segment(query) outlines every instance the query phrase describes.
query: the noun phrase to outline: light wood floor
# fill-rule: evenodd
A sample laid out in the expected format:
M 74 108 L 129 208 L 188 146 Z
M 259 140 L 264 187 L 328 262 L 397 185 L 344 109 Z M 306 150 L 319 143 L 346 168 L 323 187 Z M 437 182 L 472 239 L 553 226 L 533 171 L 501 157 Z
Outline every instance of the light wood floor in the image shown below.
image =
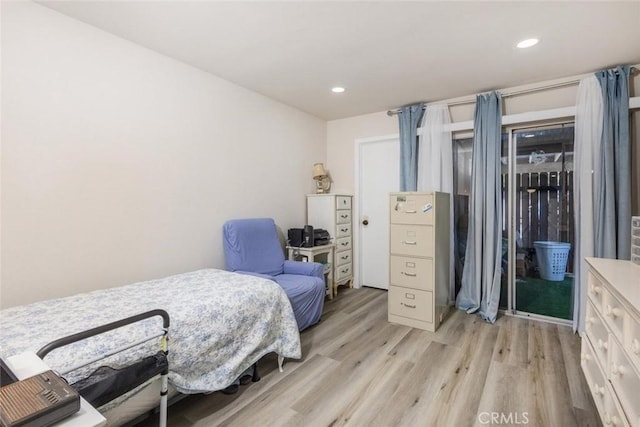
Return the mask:
M 218 393 L 191 396 L 169 407 L 169 426 L 444 426 L 522 425 L 537 426 L 601 426 L 579 365 L 580 339 L 567 327 L 503 316 L 492 326 L 479 317 L 455 310 L 435 334 L 387 322 L 387 292 L 373 289 L 341 289 L 338 298 L 326 302 L 322 322 L 301 334 L 304 360 L 286 362 L 284 373 L 278 373 L 275 355 L 266 356 L 260 363 L 261 381 L 242 387 L 235 396 Z M 150 418 L 139 426 L 157 425 L 156 419 Z

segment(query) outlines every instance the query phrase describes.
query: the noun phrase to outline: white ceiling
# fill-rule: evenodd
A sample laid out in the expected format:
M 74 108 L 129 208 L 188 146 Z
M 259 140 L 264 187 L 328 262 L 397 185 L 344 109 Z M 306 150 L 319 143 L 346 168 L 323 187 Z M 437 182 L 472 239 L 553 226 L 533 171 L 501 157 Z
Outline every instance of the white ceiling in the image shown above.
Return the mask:
M 640 2 L 556 2 L 497 2 L 413 1 L 359 2 L 343 1 L 324 2 L 216 1 L 45 1 L 39 3 L 82 21 L 327 120 L 380 111 L 419 101 L 429 102 L 590 72 L 623 63 L 640 64 Z M 517 41 L 535 36 L 541 40 L 537 46 L 522 50 L 515 47 Z M 336 84 L 347 88 L 344 94 L 332 94 L 329 89 Z

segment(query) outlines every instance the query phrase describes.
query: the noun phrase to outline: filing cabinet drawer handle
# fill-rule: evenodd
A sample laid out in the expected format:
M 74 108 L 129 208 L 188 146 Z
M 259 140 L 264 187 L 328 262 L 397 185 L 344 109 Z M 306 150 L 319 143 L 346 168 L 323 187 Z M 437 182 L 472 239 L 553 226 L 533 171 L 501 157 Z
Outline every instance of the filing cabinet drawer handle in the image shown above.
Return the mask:
M 418 275 L 415 273 L 402 272 L 402 274 L 403 274 L 410 277 L 415 277 Z
M 634 354 L 640 355 L 640 342 L 639 340 L 634 338 L 632 342 L 632 350 Z
M 416 305 L 411 305 L 404 303 L 401 304 L 408 308 L 415 309 L 416 307 Z
M 414 241 L 403 241 L 404 244 L 409 245 L 415 245 L 418 244 Z
M 403 211 L 408 214 L 414 214 L 418 212 L 415 210 L 405 210 L 407 211 Z

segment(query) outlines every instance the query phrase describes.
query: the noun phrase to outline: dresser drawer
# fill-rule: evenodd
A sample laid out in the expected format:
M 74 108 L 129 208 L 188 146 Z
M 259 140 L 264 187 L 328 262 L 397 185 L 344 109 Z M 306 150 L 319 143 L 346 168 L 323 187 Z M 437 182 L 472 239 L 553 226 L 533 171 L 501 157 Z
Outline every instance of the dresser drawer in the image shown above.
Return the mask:
M 390 227 L 390 249 L 392 254 L 397 254 L 417 256 L 433 257 L 434 252 L 433 227 L 425 225 L 402 225 L 392 224 Z
M 352 254 L 351 250 L 345 250 L 347 251 L 337 252 L 336 255 L 336 261 L 335 261 L 337 266 L 343 265 L 349 263 L 351 263 L 352 258 Z
M 627 332 L 624 338 L 624 342 L 623 343 L 627 353 L 638 371 L 640 372 L 640 319 L 628 313 L 626 315 L 627 329 L 626 327 Z
M 348 224 L 340 224 L 336 226 L 336 238 L 351 236 L 352 234 L 351 229 L 351 225 L 350 223 Z
M 340 266 L 338 266 L 335 271 L 336 277 L 334 280 L 336 282 L 352 276 L 352 265 L 351 263 Z
M 433 309 L 432 292 L 415 290 L 396 286 L 390 286 L 388 295 L 389 313 L 395 315 L 409 318 L 431 323 L 433 322 Z
M 594 348 L 599 360 L 601 366 L 606 367 L 608 362 L 609 334 L 603 319 L 599 315 L 592 304 L 588 302 L 586 307 L 585 328 L 587 336 Z
M 599 278 L 594 275 L 590 270 L 588 273 L 588 295 L 594 304 L 598 311 L 603 312 L 603 298 L 604 288 L 602 283 Z
M 350 250 L 352 246 L 352 241 L 351 237 L 344 237 L 336 240 L 336 251 Z
M 351 224 L 351 211 L 349 210 L 338 210 L 340 211 L 336 211 L 336 223 L 339 224 Z
M 434 209 L 433 208 L 433 195 L 419 195 L 404 194 L 400 195 L 390 195 L 390 222 L 398 224 L 418 224 L 429 225 L 433 224 Z
M 423 290 L 433 290 L 433 260 L 428 258 L 414 258 L 392 255 L 390 258 L 390 283 L 394 285 Z
M 604 410 L 602 418 L 606 426 L 617 427 L 629 427 L 630 425 L 626 417 L 624 412 L 615 396 L 614 390 L 607 384 L 605 395 L 605 401 Z M 635 427 L 638 424 L 634 424 Z
M 606 382 L 607 382 L 595 355 L 595 353 L 588 340 L 583 338 L 582 340 L 581 355 L 581 366 L 583 371 L 596 406 L 601 415 L 604 415 L 606 387 Z
M 625 309 L 615 296 L 606 289 L 603 290 L 603 310 L 601 311 L 604 315 L 604 319 L 607 324 L 619 341 L 623 341 L 623 328 L 625 313 Z
M 351 197 L 347 196 L 336 196 L 336 209 L 341 210 L 350 210 L 351 208 Z
M 640 377 L 616 341 L 617 340 L 610 340 L 611 352 L 610 365 L 609 369 L 611 382 L 618 397 L 623 410 L 634 425 L 640 418 Z

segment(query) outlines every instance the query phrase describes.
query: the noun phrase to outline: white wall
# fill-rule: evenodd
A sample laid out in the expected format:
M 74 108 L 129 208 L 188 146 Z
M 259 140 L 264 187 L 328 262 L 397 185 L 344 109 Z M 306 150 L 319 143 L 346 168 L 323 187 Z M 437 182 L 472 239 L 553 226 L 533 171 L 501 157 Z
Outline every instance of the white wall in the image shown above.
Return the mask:
M 224 221 L 231 218 L 271 216 L 283 230 L 305 223 L 305 194 L 312 191 L 311 164 L 326 160 L 326 122 L 33 3 L 2 2 L 2 23 L 1 238 L 1 307 L 5 307 L 207 267 L 224 267 L 220 230 Z

